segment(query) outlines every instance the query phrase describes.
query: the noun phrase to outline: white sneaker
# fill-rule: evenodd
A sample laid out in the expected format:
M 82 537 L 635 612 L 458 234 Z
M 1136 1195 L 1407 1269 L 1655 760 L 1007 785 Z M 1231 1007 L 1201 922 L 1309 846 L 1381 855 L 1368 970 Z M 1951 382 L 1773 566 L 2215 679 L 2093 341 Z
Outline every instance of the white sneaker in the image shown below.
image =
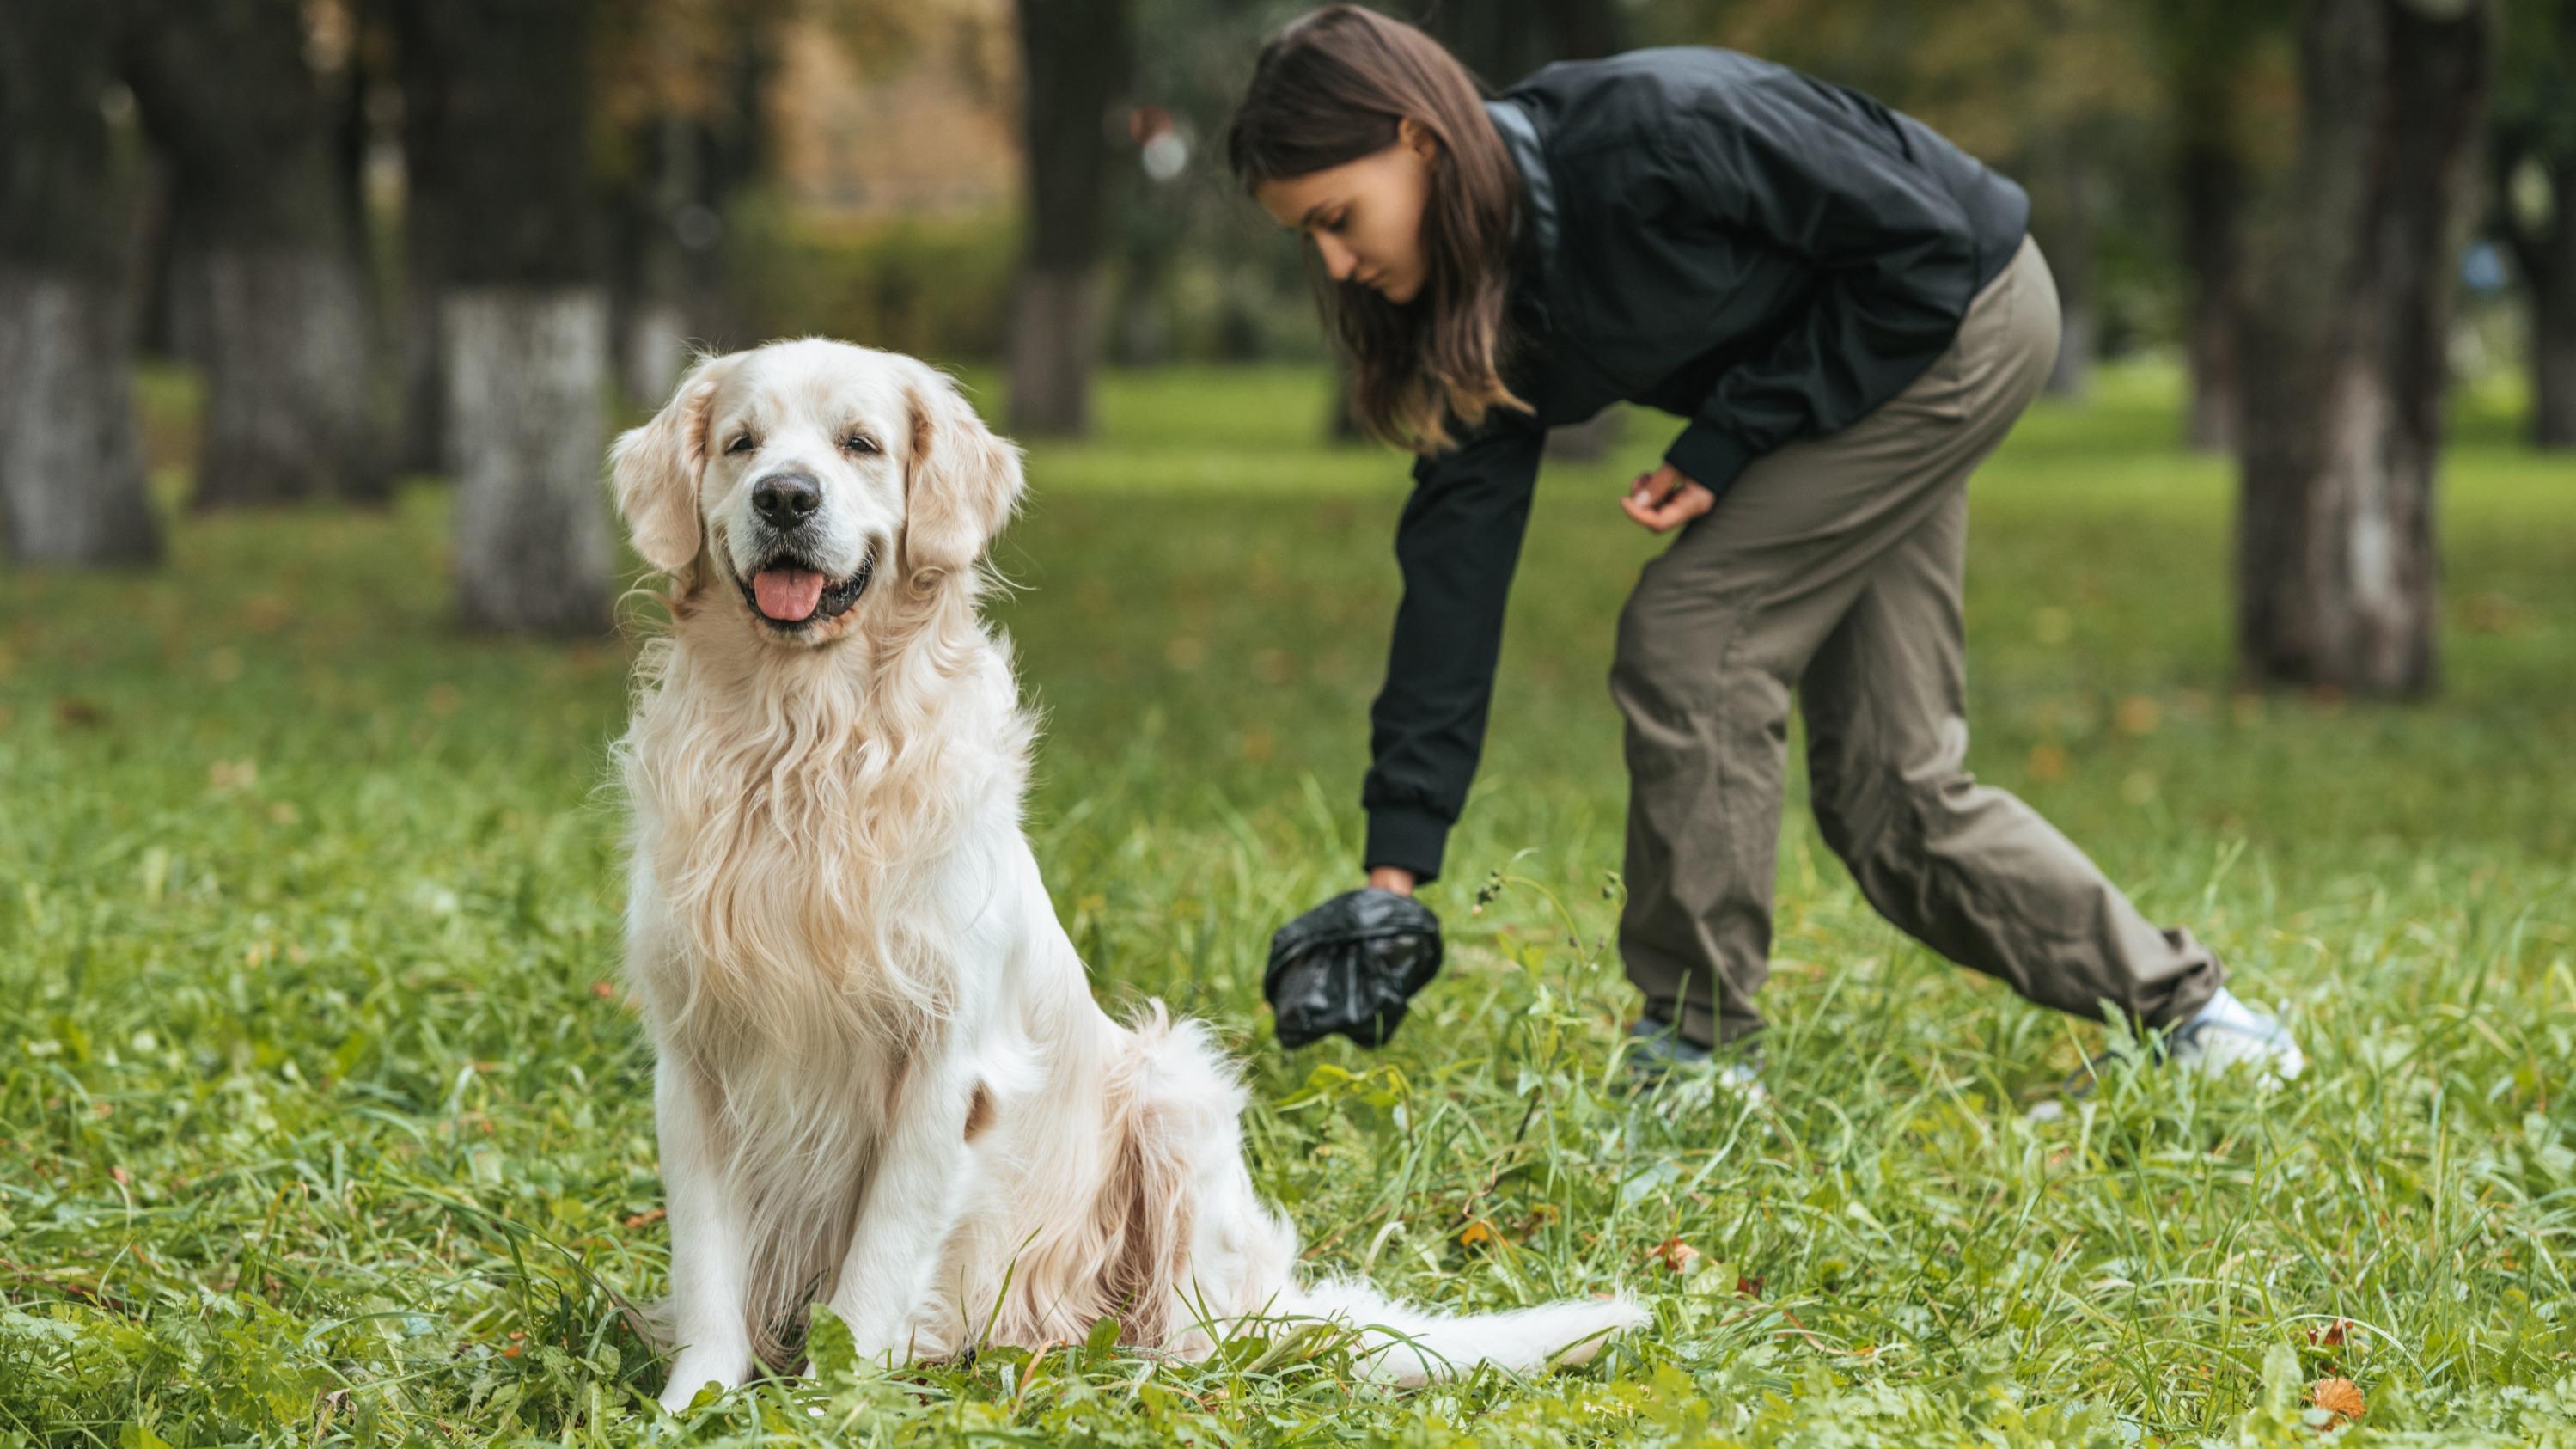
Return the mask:
M 1716 1075 L 1714 1084 L 1719 1090 L 1729 1093 L 1754 1106 L 1767 1105 L 1769 1097 L 1758 1067 L 1748 1062 L 1738 1061 L 1724 1066 Z
M 2172 1031 L 2167 1039 L 2167 1052 L 2178 1069 L 2213 1076 L 2243 1064 L 2257 1068 L 2261 1086 L 2275 1087 L 2299 1077 L 2305 1066 L 2305 1057 L 2284 1026 L 2272 1016 L 2253 1010 L 2222 987 L 2195 1016 Z
M 2268 1091 L 2297 1078 L 2305 1068 L 2304 1055 L 2279 1020 L 2249 1007 L 2222 986 L 2194 1017 L 2169 1031 L 2152 1059 L 2201 1076 L 2217 1076 L 2244 1064 L 2258 1069 L 2257 1084 Z M 2089 1094 L 2107 1066 L 2126 1057 L 2115 1048 L 2099 1054 L 2070 1077 L 2061 1090 L 2064 1098 L 2080 1100 Z M 2035 1122 L 2061 1121 L 2067 1113 L 2064 1100 L 2049 1099 L 2033 1104 L 2024 1114 Z

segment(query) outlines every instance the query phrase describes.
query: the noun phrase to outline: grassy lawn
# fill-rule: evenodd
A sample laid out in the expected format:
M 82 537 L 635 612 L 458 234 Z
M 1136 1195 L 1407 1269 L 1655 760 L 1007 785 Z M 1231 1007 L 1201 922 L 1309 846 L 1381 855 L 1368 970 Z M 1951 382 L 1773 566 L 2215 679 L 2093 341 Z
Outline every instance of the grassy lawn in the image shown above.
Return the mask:
M 1783 840 L 1769 1109 L 1682 1091 L 1639 1103 L 1609 1088 L 1605 1055 L 1632 1003 L 1611 950 L 1624 783 L 1604 676 L 1618 601 L 1654 545 L 1611 502 L 1670 427 L 1640 416 L 1618 458 L 1549 471 L 1516 593 L 1488 763 L 1440 886 L 1454 959 L 1388 1051 L 1278 1050 L 1256 989 L 1269 930 L 1355 875 L 1366 718 L 1393 602 L 1398 460 L 1317 446 L 1321 384 L 1303 371 L 1111 378 L 1100 441 L 1033 451 L 1034 504 L 999 552 L 1021 590 L 998 608 L 1048 723 L 1030 822 L 1059 909 L 1113 1003 L 1152 993 L 1216 1019 L 1252 1064 L 1254 1175 L 1297 1219 L 1314 1261 L 1434 1304 L 1491 1307 L 1630 1284 L 1659 1322 L 1587 1371 L 1527 1383 L 1490 1375 L 1409 1395 L 1354 1385 L 1338 1350 L 1306 1342 L 1190 1366 L 1077 1345 L 889 1377 L 827 1359 L 816 1384 L 763 1386 L 675 1426 L 648 1405 L 660 1372 L 616 1305 L 661 1292 L 666 1264 L 644 1045 L 614 980 L 621 885 L 603 750 L 621 726 L 626 646 L 492 643 L 450 629 L 443 493 L 414 488 L 393 512 L 179 518 L 169 568 L 148 577 L 0 576 L 0 1444 L 627 1442 L 1831 1444 L 2311 1443 L 2310 1386 L 2350 1378 L 2369 1406 L 2351 1442 L 2576 1442 L 2576 613 L 2576 469 L 2515 450 L 2501 415 L 2472 408 L 2445 478 L 2446 691 L 2416 708 L 2236 693 L 2228 654 L 2229 469 L 2176 453 L 2170 381 L 2116 374 L 2086 407 L 2043 405 L 1976 485 L 1970 592 L 1976 769 L 2051 815 L 2160 919 L 2189 923 L 2230 961 L 2240 995 L 2286 1007 L 2314 1064 L 2285 1094 L 2126 1073 L 2066 1121 L 2034 1126 L 2021 1111 L 2102 1039 L 1918 950 L 1874 917 L 1798 813 Z

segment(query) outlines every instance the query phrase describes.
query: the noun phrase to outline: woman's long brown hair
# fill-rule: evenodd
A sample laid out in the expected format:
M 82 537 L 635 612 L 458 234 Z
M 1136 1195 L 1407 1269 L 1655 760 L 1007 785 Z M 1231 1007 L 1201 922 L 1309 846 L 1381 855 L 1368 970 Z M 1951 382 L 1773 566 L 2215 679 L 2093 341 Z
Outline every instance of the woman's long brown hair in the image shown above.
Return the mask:
M 1398 144 L 1401 122 L 1410 119 L 1436 143 L 1422 227 L 1426 282 L 1412 303 L 1398 304 L 1355 282 L 1335 284 L 1317 272 L 1317 291 L 1326 324 L 1349 368 L 1354 410 L 1372 434 L 1427 454 L 1452 445 L 1452 423 L 1473 428 L 1495 405 L 1529 409 L 1501 380 L 1510 340 L 1506 312 L 1514 218 L 1521 183 L 1484 107 L 1475 76 L 1432 38 L 1410 25 L 1353 5 L 1333 5 L 1295 20 L 1264 48 L 1228 136 L 1229 162 L 1244 189 L 1345 164 Z

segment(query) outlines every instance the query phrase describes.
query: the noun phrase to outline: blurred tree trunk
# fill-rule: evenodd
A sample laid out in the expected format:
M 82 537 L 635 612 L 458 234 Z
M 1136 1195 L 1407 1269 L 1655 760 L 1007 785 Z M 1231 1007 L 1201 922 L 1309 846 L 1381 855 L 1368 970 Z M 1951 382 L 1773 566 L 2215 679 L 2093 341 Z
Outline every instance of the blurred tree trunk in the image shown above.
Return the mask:
M 0 40 L 0 258 L 0 543 L 12 559 L 56 564 L 131 564 L 155 561 L 162 547 L 138 445 L 130 378 L 130 325 L 121 283 L 128 195 L 114 177 L 100 101 L 109 83 L 120 8 L 103 0 L 21 0 Z
M 195 339 L 184 335 L 176 279 L 179 272 L 183 219 L 177 214 L 177 189 L 168 158 L 153 156 L 147 159 L 137 224 L 140 271 L 135 302 L 138 342 L 143 353 L 202 366 L 203 349 L 194 345 Z
M 1089 377 L 1096 357 L 1099 321 L 1098 273 L 1111 154 L 1108 128 L 1111 105 L 1126 83 L 1130 63 L 1126 0 L 1019 0 L 1018 15 L 1025 74 L 1024 128 L 1028 174 L 1028 236 L 1011 326 L 1008 369 L 1012 428 L 1025 434 L 1081 435 L 1089 430 Z
M 2532 443 L 2542 449 L 2576 449 L 2576 155 L 2561 155 L 2545 168 L 2551 209 L 2545 226 L 2512 232 L 2512 249 L 2531 298 L 2529 322 L 2533 395 Z
M 2576 0 L 2498 0 L 2503 41 L 2490 141 L 2494 231 L 2513 260 L 2526 305 L 2532 390 L 2531 441 L 2543 449 L 2576 448 Z
M 346 227 L 346 202 L 334 165 L 334 123 L 305 60 L 304 12 L 296 0 L 131 0 L 134 22 L 126 31 L 125 69 L 149 133 L 170 164 L 173 313 L 198 329 L 207 389 L 195 501 L 201 506 L 230 506 L 326 496 L 381 501 L 391 483 L 372 408 L 367 298 Z
M 2235 446 L 2242 385 L 2238 320 L 2245 303 L 2241 233 L 2244 193 L 2243 168 L 2231 145 L 2220 142 L 2186 143 L 2180 154 L 2181 247 L 2190 279 L 2188 354 L 2189 385 L 2187 439 L 2193 449 L 2228 452 Z
M 381 56 L 371 56 L 370 49 L 383 47 L 381 0 L 339 0 L 347 28 L 346 53 L 338 57 L 336 70 L 316 76 L 324 93 L 329 139 L 329 159 L 342 216 L 341 235 L 369 289 L 370 311 L 374 312 L 376 261 L 366 175 L 374 128 L 370 113 L 375 89 L 382 79 Z
M 447 153 L 451 79 L 445 66 L 435 62 L 434 37 L 424 30 L 420 6 L 394 0 L 386 6 L 393 31 L 397 83 L 402 96 L 401 145 L 403 160 L 401 393 L 400 466 L 412 472 L 447 473 L 454 464 L 446 452 L 446 347 L 442 311 L 451 273 L 452 214 L 465 160 Z
M 2269 219 L 2261 285 L 2245 318 L 2246 406 L 2242 424 L 2238 628 L 2242 662 L 2255 679 L 2397 696 L 2428 692 L 2437 680 L 2436 567 L 2432 495 L 2444 425 L 2445 348 L 2458 246 L 2464 236 L 2491 71 L 2492 10 L 2488 0 L 2308 0 L 2301 31 L 2302 127 L 2297 158 Z
M 608 363 L 607 305 L 597 275 L 586 147 L 590 7 L 587 0 L 400 0 L 405 88 L 426 83 L 446 98 L 430 146 L 465 184 L 452 187 L 445 211 L 452 238 L 474 240 L 448 252 L 448 288 L 441 304 L 448 456 L 457 475 L 456 544 L 460 612 L 470 627 L 517 632 L 582 633 L 608 626 L 613 551 L 599 479 Z
M 2085 139 L 2054 134 L 2042 139 L 2030 188 L 2033 205 L 2032 229 L 2045 252 L 2056 285 L 2062 320 L 2062 336 L 2046 387 L 2051 394 L 2080 398 L 2088 387 L 2092 365 L 2100 349 L 2101 328 L 2096 277 L 2096 178 L 2085 158 Z

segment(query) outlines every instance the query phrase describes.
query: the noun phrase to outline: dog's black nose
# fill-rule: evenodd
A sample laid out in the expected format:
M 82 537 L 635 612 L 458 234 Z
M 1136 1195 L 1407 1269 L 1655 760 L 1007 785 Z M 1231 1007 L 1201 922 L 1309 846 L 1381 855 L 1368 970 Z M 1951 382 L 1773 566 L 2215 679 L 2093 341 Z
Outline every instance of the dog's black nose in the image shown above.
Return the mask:
M 760 517 L 775 527 L 794 526 L 816 510 L 820 502 L 820 487 L 811 476 L 799 473 L 783 473 L 764 478 L 753 487 L 752 503 Z

